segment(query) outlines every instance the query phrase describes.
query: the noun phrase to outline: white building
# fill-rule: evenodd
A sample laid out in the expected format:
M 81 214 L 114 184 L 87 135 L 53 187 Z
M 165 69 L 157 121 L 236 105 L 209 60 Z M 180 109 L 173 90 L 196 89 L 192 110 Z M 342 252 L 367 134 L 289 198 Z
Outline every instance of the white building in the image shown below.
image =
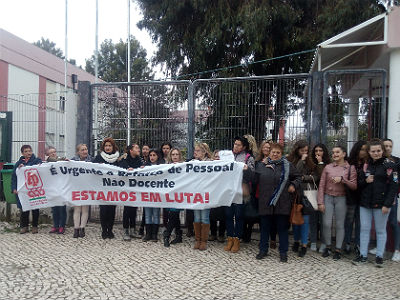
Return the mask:
M 94 83 L 95 77 L 74 65 L 68 64 L 67 69 L 67 91 L 64 87 L 65 74 L 64 69 L 64 60 L 57 57 L 28 42 L 23 40 L 0 28 L 0 112 L 12 112 L 11 161 L 15 161 L 19 158 L 21 145 L 30 143 L 36 156 L 44 158 L 46 146 L 53 146 L 57 148 L 59 155 L 70 157 L 74 155 L 76 143 L 76 128 L 77 124 L 76 111 L 78 98 L 71 78 L 81 81 L 87 81 Z M 1 132 L 3 137 L 10 128 L 2 125 Z M 0 160 L 5 161 L 4 156 Z

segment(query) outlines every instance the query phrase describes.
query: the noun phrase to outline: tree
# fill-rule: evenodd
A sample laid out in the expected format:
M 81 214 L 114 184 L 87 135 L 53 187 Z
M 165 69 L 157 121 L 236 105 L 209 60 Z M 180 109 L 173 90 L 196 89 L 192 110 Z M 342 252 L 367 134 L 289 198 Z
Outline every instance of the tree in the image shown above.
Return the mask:
M 42 36 L 41 39 L 36 42 L 32 43 L 35 45 L 52 54 L 62 59 L 65 59 L 65 57 L 62 50 L 61 49 L 56 47 L 56 43 L 53 42 L 48 39 L 44 39 Z M 69 59 L 68 62 L 73 65 L 76 65 L 76 60 L 74 59 Z
M 110 40 L 106 39 L 101 43 L 98 58 L 98 66 L 99 78 L 107 82 L 127 82 L 127 43 L 121 40 L 116 45 Z M 131 43 L 130 47 L 131 51 L 131 81 L 151 80 L 153 76 L 148 64 L 147 55 L 146 51 L 134 37 L 131 37 Z M 94 75 L 95 73 L 95 57 L 93 54 L 91 58 L 86 60 L 86 65 L 85 70 Z
M 143 12 L 143 19 L 137 24 L 140 28 L 147 29 L 159 47 L 155 57 L 155 63 L 164 63 L 174 77 L 185 79 L 244 76 L 309 72 L 313 54 L 292 56 L 282 59 L 235 68 L 223 69 L 227 67 L 252 62 L 315 48 L 318 43 L 379 13 L 381 10 L 375 0 L 313 0 L 309 1 L 299 0 L 244 0 L 166 0 L 162 1 L 146 0 L 137 0 Z M 286 82 L 278 82 L 270 92 L 259 88 L 256 98 L 260 99 L 268 92 L 276 98 L 265 99 L 266 103 L 273 105 L 274 137 L 276 138 L 280 123 L 294 107 L 305 109 L 297 104 L 290 87 Z M 257 114 L 243 108 L 239 114 L 249 119 L 243 123 L 252 123 L 259 125 L 252 132 L 264 131 L 265 115 Z M 219 113 L 210 113 L 209 118 L 218 115 L 221 128 L 229 128 L 231 120 L 228 115 Z M 212 100 L 212 110 L 224 107 L 223 96 Z M 214 70 L 196 75 L 186 75 L 206 70 Z M 241 134 L 241 129 L 232 134 Z
M 32 43 L 35 45 L 52 54 L 62 59 L 64 59 L 65 58 L 62 50 L 61 49 L 56 47 L 56 43 L 53 42 L 48 39 L 44 39 L 44 37 L 40 37 L 42 38 L 36 42 Z

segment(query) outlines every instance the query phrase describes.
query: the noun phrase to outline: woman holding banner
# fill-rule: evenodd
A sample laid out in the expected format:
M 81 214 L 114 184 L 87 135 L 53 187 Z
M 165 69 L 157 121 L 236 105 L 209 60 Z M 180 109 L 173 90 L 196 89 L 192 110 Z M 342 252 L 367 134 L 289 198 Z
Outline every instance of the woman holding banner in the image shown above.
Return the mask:
M 142 241 L 147 241 L 151 240 L 157 243 L 158 239 L 158 233 L 160 221 L 160 208 L 156 207 L 144 207 L 145 213 L 145 225 L 146 233 Z M 159 165 L 161 157 L 160 152 L 156 149 L 151 149 L 149 152 L 149 162 L 144 165 L 146 166 Z
M 74 206 L 73 221 L 74 219 L 74 231 L 73 238 L 81 237 L 81 238 L 85 237 L 85 228 L 88 220 L 89 212 L 89 205 L 83 205 L 81 206 Z M 76 148 L 76 154 L 71 160 L 77 161 L 92 162 L 92 157 L 88 153 L 88 148 L 86 144 L 78 144 Z
M 21 153 L 22 155 L 19 160 L 15 163 L 12 175 L 11 186 L 11 191 L 15 194 L 17 201 L 17 207 L 21 210 L 20 219 L 20 234 L 24 234 L 28 232 L 29 219 L 29 215 L 30 211 L 23 211 L 20 201 L 18 197 L 16 169 L 25 166 L 30 166 L 40 164 L 42 163 L 42 160 L 34 155 L 32 151 L 32 147 L 29 145 L 23 145 L 21 148 Z M 31 231 L 33 235 L 38 233 L 38 229 L 39 209 L 32 209 L 32 227 Z
M 167 209 L 168 216 L 167 220 L 166 228 L 163 234 L 164 242 L 164 247 L 169 247 L 171 244 L 182 243 L 182 231 L 180 227 L 180 213 L 181 209 L 171 208 Z M 168 163 L 174 164 L 175 163 L 179 163 L 183 162 L 182 152 L 177 148 L 172 148 L 168 154 L 167 159 Z M 176 235 L 175 239 L 170 242 L 170 236 L 174 228 L 175 230 L 175 235 Z
M 240 240 L 242 237 L 243 232 L 244 212 L 244 203 L 240 204 L 232 203 L 233 204 L 225 209 L 226 217 L 226 221 L 227 235 L 228 239 L 227 244 L 224 248 L 225 251 L 230 251 L 234 253 L 238 252 L 240 247 Z M 246 164 L 249 170 L 254 171 L 255 165 L 254 159 L 249 152 L 249 143 L 247 139 L 243 137 L 236 137 L 234 140 L 233 152 L 235 161 L 240 162 Z M 242 184 L 243 192 L 243 202 L 250 201 L 250 186 L 247 180 L 244 179 Z
M 94 158 L 93 163 L 103 163 L 118 166 L 119 164 L 118 160 L 119 156 L 118 148 L 115 142 L 112 138 L 105 138 L 101 144 L 100 153 Z M 114 205 L 100 205 L 100 218 L 102 229 L 102 238 L 104 239 L 108 238 L 111 239 L 115 237 L 112 231 L 114 223 L 116 206 Z
M 56 206 L 52 207 L 53 226 L 49 233 L 52 234 L 56 233 L 60 234 L 64 234 L 65 232 L 65 227 L 67 216 L 66 204 L 61 206 Z M 57 156 L 57 152 L 55 147 L 51 146 L 47 148 L 46 153 L 47 157 L 46 161 L 49 162 L 54 162 L 66 160 L 66 158 L 61 158 Z
M 210 227 L 210 209 L 205 209 L 201 210 L 194 210 L 194 221 L 195 243 L 194 249 L 206 250 Z M 195 145 L 194 154 L 194 159 L 201 161 L 208 161 L 212 160 L 212 154 L 209 147 L 206 143 L 199 143 Z
M 137 211 L 137 207 L 128 206 L 124 206 L 123 215 L 123 224 L 124 234 L 123 239 L 127 241 L 131 240 L 131 237 L 136 238 L 141 237 L 137 233 L 135 228 L 136 222 Z M 135 143 L 127 147 L 126 152 L 126 158 L 120 161 L 120 167 L 130 170 L 134 169 L 139 168 L 143 165 L 143 161 L 140 155 L 140 149 L 139 145 Z

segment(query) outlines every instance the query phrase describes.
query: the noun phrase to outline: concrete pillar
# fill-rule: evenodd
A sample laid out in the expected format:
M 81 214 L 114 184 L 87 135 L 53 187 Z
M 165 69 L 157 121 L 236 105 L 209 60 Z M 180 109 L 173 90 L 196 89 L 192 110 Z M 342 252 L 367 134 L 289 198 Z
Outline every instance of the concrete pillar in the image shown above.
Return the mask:
M 394 144 L 393 151 L 393 155 L 398 156 L 400 155 L 400 48 L 398 48 L 393 50 L 390 54 L 389 79 L 389 89 L 388 110 L 387 132 L 388 138 L 392 139 Z
M 91 141 L 92 127 L 92 103 L 90 93 L 90 82 L 86 81 L 79 81 L 78 84 L 77 116 L 76 139 L 76 144 L 84 143 L 88 145 L 88 149 L 90 154 L 92 154 L 92 145 Z
M 358 140 L 358 121 L 359 105 L 359 101 L 358 97 L 353 99 L 352 98 L 349 104 L 349 120 L 347 144 L 347 153 L 350 154 L 350 151 L 353 146 Z

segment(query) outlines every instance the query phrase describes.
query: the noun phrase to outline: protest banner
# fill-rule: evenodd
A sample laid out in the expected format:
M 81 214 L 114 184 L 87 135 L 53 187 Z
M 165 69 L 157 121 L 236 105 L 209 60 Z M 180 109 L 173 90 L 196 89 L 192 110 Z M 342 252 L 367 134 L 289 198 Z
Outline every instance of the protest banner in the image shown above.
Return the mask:
M 158 165 L 135 169 L 131 171 L 110 165 L 75 161 L 61 161 L 63 162 L 45 163 L 40 165 L 24 167 L 17 169 L 17 189 L 23 211 L 34 209 L 64 205 L 74 206 L 87 205 L 111 205 L 176 208 L 187 209 L 204 209 L 221 206 L 229 206 L 233 203 L 242 203 L 242 191 L 243 163 L 222 161 L 194 161 L 183 163 Z

